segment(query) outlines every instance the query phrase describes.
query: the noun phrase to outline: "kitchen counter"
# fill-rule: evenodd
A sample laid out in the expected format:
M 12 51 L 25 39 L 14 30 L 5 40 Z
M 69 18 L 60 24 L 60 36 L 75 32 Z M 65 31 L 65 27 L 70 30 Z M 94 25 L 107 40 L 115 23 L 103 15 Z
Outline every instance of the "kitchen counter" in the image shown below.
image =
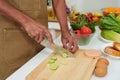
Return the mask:
M 47 48 L 45 48 L 41 51 L 35 56 L 20 68 L 6 79 L 7 80 L 25 80 L 25 77 L 34 69 L 44 60 L 50 55 L 53 51 Z M 109 60 L 110 63 L 108 67 L 108 72 L 106 76 L 104 77 L 96 77 L 93 75 L 91 79 L 92 80 L 120 80 L 120 75 L 119 77 L 120 71 L 120 60 L 111 58 L 107 56 L 103 55 L 105 57 Z M 96 29 L 97 30 L 95 34 L 92 38 L 92 39 L 88 45 L 84 46 L 79 46 L 79 48 L 88 49 L 92 49 L 92 48 L 96 49 L 100 49 L 102 45 L 106 44 L 106 43 L 102 41 L 99 37 L 100 30 L 99 30 L 97 26 Z M 62 45 L 61 40 L 60 42 L 61 38 L 60 40 L 61 37 L 59 37 L 54 41 L 60 44 L 58 45 Z

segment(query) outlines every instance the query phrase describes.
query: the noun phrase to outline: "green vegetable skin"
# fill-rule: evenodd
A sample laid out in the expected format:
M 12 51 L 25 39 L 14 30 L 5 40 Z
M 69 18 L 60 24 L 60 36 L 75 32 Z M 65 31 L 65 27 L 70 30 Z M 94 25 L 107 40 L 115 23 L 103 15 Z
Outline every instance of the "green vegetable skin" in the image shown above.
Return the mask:
M 114 41 L 120 41 L 120 34 L 112 30 L 102 30 L 101 32 L 101 36 L 106 39 Z

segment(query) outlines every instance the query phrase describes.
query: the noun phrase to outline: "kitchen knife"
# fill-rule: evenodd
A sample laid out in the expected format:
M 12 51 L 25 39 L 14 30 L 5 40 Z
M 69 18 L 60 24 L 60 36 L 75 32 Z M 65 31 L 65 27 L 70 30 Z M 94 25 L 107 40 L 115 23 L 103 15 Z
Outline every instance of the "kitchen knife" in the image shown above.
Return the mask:
M 50 42 L 46 39 L 44 39 L 41 43 L 42 46 L 52 49 L 53 51 L 61 55 L 62 56 L 65 52 L 68 56 L 69 57 L 74 57 L 74 55 L 72 53 L 65 49 L 61 46 L 54 44 L 50 44 Z

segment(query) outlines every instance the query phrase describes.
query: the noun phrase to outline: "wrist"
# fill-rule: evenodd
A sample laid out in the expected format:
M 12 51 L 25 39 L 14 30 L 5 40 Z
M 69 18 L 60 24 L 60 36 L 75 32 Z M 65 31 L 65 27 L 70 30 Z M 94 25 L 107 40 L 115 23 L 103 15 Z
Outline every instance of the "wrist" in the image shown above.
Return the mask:
M 32 19 L 25 15 L 26 16 L 22 15 L 24 16 L 18 16 L 17 20 L 16 20 L 19 24 L 23 26 L 23 27 L 33 21 Z
M 64 33 L 69 33 L 69 29 L 68 26 L 64 26 L 62 27 L 61 28 L 61 32 Z
M 64 30 L 60 32 L 62 33 L 60 34 L 64 35 L 68 35 L 69 34 L 70 36 L 70 31 L 68 30 Z

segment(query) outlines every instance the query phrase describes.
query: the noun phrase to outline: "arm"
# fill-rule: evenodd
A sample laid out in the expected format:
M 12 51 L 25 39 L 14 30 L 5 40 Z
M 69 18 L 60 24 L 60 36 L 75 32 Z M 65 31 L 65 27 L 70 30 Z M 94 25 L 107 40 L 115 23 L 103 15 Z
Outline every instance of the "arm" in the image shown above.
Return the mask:
M 7 3 L 6 0 L 0 0 L 0 14 L 8 17 L 14 20 L 19 23 L 20 23 L 23 27 L 25 23 L 28 23 L 29 17 L 17 10 Z
M 69 32 L 69 31 L 67 23 L 67 18 L 66 9 L 66 5 L 65 0 L 53 0 L 53 7 L 55 11 L 57 18 L 60 24 L 62 36 L 62 40 L 64 48 L 65 48 L 72 52 L 75 52 L 78 48 L 77 44 L 75 43 L 75 39 L 74 41 Z
M 38 43 L 42 41 L 45 36 L 48 38 L 51 43 L 53 42 L 52 37 L 50 33 L 47 28 L 43 25 L 38 23 L 26 15 L 21 12 L 17 10 L 6 2 L 5 0 L 0 0 L 0 14 L 10 18 L 19 23 L 22 27 L 21 28 L 25 30 L 29 36 L 38 42 Z

